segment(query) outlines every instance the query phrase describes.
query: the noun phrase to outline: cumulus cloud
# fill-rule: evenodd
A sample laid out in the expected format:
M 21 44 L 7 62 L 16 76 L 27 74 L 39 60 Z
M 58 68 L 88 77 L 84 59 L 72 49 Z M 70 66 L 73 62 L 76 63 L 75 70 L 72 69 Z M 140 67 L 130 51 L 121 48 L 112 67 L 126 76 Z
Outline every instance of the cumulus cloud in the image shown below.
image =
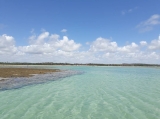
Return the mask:
M 58 40 L 55 45 L 55 46 L 60 48 L 64 51 L 72 51 L 76 50 L 80 48 L 81 44 L 77 44 L 73 41 L 75 40 L 69 40 L 67 36 L 64 36 L 62 40 Z
M 160 24 L 160 15 L 159 14 L 155 14 L 153 15 L 148 19 L 147 20 L 142 22 L 135 27 L 138 28 L 140 32 L 144 32 L 151 31 L 154 27 L 155 26 Z
M 145 41 L 140 41 L 139 45 L 134 42 L 130 44 L 122 46 L 118 46 L 117 42 L 113 41 L 109 39 L 100 37 L 89 43 L 88 42 L 89 49 L 82 51 L 82 49 L 87 49 L 85 48 L 81 48 L 80 50 L 80 47 L 84 47 L 80 44 L 75 42 L 74 40 L 70 39 L 66 36 L 61 37 L 57 34 L 50 34 L 49 32 L 45 31 L 38 35 L 34 34 L 27 39 L 30 41 L 28 45 L 22 46 L 16 46 L 14 37 L 4 34 L 0 36 L 0 61 L 7 61 L 34 62 L 60 62 L 81 63 L 160 63 L 160 55 L 158 51 L 160 48 L 160 39 L 152 40 L 149 44 Z M 144 48 L 148 48 L 148 50 L 144 50 Z M 142 46 L 146 46 L 147 47 L 142 47 Z
M 110 41 L 109 39 L 105 39 L 100 37 L 98 38 L 94 41 L 91 43 L 89 51 L 96 52 L 105 52 L 105 56 L 110 56 L 112 52 L 113 53 L 130 53 L 135 52 L 139 50 L 139 46 L 135 43 L 133 41 L 130 45 L 126 45 L 122 47 L 119 47 L 115 41 Z
M 49 32 L 45 32 L 41 33 L 37 38 L 35 35 L 33 35 L 30 37 L 29 38 L 29 42 L 32 44 L 39 45 L 44 44 L 45 40 L 49 37 Z
M 144 50 L 139 48 L 142 48 L 137 44 L 133 42 L 130 44 L 123 46 L 118 46 L 118 44 L 114 41 L 108 40 L 110 39 L 106 39 L 99 37 L 101 38 L 98 38 L 94 41 L 91 44 L 90 42 L 90 47 L 89 52 L 91 52 L 92 56 L 92 57 L 96 63 L 97 62 L 114 63 L 131 63 L 135 62 L 139 63 L 140 62 L 147 63 L 153 61 L 153 59 L 154 57 L 157 62 L 159 58 L 159 55 L 155 53 L 154 55 L 153 52 L 142 51 Z M 146 41 L 142 41 L 141 40 L 140 45 L 147 45 L 147 43 Z M 94 55 L 95 58 L 94 59 L 93 56 Z M 155 61 L 154 62 L 155 64 Z
M 55 50 L 51 48 L 50 44 L 45 43 L 42 45 L 35 45 L 23 46 L 19 47 L 19 50 L 25 53 L 34 54 L 41 54 L 50 53 L 54 51 Z
M 60 37 L 59 35 L 55 34 L 53 34 L 49 35 L 49 32 L 44 32 L 42 33 L 38 36 L 32 35 L 34 36 L 29 37 L 30 45 L 26 46 L 23 46 L 19 47 L 19 50 L 26 53 L 33 54 L 41 54 L 54 53 L 54 51 L 59 50 L 61 50 L 65 52 L 70 52 L 78 50 L 80 48 L 81 44 L 75 43 L 74 40 L 69 40 L 67 36 L 63 36 L 63 39 L 59 39 Z
M 147 42 L 145 41 L 140 41 L 140 45 L 142 46 L 146 46 L 147 44 Z
M 149 46 L 147 47 L 152 50 L 156 50 L 160 49 L 160 39 L 156 40 L 152 40 Z
M 13 37 L 11 36 L 9 36 L 5 34 L 4 33 L 1 37 L 0 35 L 0 54 L 8 54 L 15 53 L 17 49 L 15 46 L 15 41 Z
M 100 51 L 107 51 L 112 52 L 116 50 L 117 48 L 117 43 L 116 42 L 112 42 L 108 39 L 105 39 L 100 37 L 96 39 L 90 46 L 90 51 L 95 51 L 93 52 Z
M 128 52 L 129 53 L 138 51 L 139 46 L 135 43 L 133 42 L 129 45 L 128 45 L 121 47 L 118 48 L 118 51 L 123 52 Z
M 57 34 L 51 34 L 49 37 L 49 42 L 52 43 L 53 43 L 59 39 L 61 37 Z

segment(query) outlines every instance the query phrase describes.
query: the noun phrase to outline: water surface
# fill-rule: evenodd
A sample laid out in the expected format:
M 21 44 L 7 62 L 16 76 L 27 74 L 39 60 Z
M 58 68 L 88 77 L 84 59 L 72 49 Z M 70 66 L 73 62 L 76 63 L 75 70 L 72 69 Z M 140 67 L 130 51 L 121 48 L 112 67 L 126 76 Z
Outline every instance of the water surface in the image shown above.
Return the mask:
M 154 67 L 150 68 L 144 67 L 109 67 L 75 66 L 44 66 L 44 68 L 52 68 L 67 69 L 75 71 L 82 71 L 86 72 L 80 75 L 75 75 L 68 77 L 62 78 L 61 80 L 51 81 L 39 84 L 29 85 L 21 88 L 2 91 L 0 91 L 0 119 L 159 119 L 160 115 L 160 69 Z

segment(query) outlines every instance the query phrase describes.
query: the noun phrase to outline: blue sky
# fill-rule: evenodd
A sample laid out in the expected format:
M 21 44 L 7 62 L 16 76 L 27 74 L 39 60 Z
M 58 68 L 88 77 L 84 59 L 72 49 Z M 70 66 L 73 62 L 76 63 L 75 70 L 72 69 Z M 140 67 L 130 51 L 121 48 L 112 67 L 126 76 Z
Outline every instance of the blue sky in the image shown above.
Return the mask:
M 90 62 L 97 63 L 122 63 L 126 62 L 147 63 L 160 63 L 160 40 L 158 37 L 160 33 L 160 10 L 159 6 L 160 2 L 159 0 L 150 1 L 140 0 L 120 0 L 122 1 L 114 0 L 13 0 L 0 0 L 0 52 L 0 61 L 9 61 L 13 62 L 17 61 L 36 62 L 43 62 L 47 61 L 56 62 L 86 63 Z M 58 35 L 58 37 L 51 38 L 52 35 Z M 40 60 L 36 60 L 38 56 Z

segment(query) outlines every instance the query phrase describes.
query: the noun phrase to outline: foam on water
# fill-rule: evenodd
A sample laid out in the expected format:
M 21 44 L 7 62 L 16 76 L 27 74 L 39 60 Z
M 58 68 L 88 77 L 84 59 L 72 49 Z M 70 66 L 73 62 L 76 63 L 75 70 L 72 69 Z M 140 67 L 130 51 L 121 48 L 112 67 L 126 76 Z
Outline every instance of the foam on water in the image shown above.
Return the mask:
M 72 69 L 76 70 L 85 71 L 82 75 L 74 75 L 70 77 L 60 78 L 64 80 L 51 81 L 35 85 L 30 85 L 14 90 L 10 90 L 0 91 L 0 119 L 64 119 L 159 119 L 160 115 L 160 79 L 159 81 L 160 73 L 160 69 L 152 68 L 130 67 L 87 67 L 83 66 L 73 67 L 72 66 L 66 67 L 58 67 L 56 68 L 68 69 Z

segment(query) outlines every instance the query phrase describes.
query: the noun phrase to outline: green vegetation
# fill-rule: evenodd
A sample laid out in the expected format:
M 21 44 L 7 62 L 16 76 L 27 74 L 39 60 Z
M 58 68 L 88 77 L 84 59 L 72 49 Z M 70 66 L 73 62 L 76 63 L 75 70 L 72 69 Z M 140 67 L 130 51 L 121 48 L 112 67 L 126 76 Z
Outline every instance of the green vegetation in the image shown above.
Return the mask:
M 21 62 L 0 62 L 0 65 L 79 65 L 94 66 L 160 66 L 160 64 L 150 64 L 136 63 L 131 63 L 129 64 L 130 63 L 115 64 L 105 64 L 91 63 L 82 64 L 80 63 L 61 63 L 47 62 L 35 63 Z

